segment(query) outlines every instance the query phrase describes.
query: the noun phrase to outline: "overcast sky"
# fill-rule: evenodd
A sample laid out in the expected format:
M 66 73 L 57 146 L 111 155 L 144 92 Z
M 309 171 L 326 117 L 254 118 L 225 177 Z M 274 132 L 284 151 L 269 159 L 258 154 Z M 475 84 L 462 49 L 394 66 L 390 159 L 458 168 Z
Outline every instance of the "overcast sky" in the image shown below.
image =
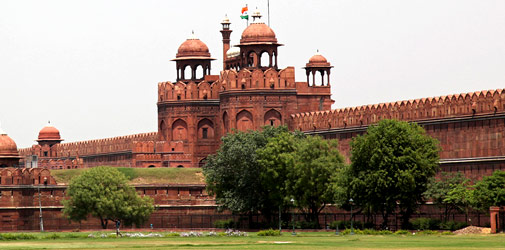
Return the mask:
M 19 148 L 31 146 L 37 138 L 38 132 L 49 120 L 57 127 L 66 141 L 77 141 L 156 131 L 157 115 L 157 82 L 174 81 L 176 77 L 174 58 L 179 45 L 195 31 L 196 36 L 207 44 L 213 57 L 218 58 L 213 63 L 212 74 L 218 74 L 222 67 L 221 21 L 227 13 L 232 23 L 232 43 L 238 43 L 246 22 L 240 19 L 240 9 L 247 3 L 251 11 L 257 6 L 263 14 L 266 23 L 266 0 L 236 1 L 218 1 L 120 0 L 52 1 L 0 0 L 0 120 L 2 127 L 17 143 Z M 305 81 L 303 66 L 318 48 L 333 66 L 331 77 L 334 108 L 468 92 L 487 89 L 505 88 L 505 1 L 459 0 L 407 1 L 403 0 L 359 1 L 270 0 L 271 25 L 279 41 L 286 45 L 279 49 L 279 67 L 295 66 L 297 81 Z

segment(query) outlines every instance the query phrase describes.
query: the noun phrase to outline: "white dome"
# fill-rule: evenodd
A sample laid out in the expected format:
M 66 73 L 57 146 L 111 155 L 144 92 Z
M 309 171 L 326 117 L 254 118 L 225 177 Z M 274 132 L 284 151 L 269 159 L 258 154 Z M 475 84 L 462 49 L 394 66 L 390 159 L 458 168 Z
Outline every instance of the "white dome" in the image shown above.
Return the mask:
M 235 57 L 239 56 L 240 54 L 240 48 L 236 47 L 231 47 L 227 52 L 226 54 L 228 58 Z

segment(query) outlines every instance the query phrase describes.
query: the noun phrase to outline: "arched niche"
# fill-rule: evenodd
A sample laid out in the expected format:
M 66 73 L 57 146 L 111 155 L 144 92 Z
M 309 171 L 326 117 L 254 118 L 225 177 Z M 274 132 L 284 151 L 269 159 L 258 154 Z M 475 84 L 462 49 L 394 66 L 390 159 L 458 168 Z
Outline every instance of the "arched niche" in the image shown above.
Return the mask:
M 184 120 L 180 119 L 177 119 L 172 125 L 172 140 L 174 141 L 187 140 L 187 124 Z
M 223 114 L 223 124 L 224 134 L 228 133 L 230 129 L 230 122 L 229 117 L 226 111 Z
M 267 111 L 264 116 L 264 125 L 274 126 L 276 127 L 282 125 L 282 118 L 281 113 L 274 109 L 270 109 L 272 110 Z
M 253 130 L 253 118 L 252 114 L 248 111 L 247 110 L 243 110 L 239 112 L 236 117 L 236 128 L 240 131 L 244 131 L 244 132 L 248 130 Z
M 210 139 L 214 138 L 214 126 L 212 121 L 206 118 L 203 119 L 198 122 L 198 138 L 201 139 Z
M 161 140 L 163 141 L 169 139 L 166 137 L 167 133 L 167 129 L 166 124 L 164 120 L 163 119 L 160 123 L 159 129 L 159 133 L 160 139 Z

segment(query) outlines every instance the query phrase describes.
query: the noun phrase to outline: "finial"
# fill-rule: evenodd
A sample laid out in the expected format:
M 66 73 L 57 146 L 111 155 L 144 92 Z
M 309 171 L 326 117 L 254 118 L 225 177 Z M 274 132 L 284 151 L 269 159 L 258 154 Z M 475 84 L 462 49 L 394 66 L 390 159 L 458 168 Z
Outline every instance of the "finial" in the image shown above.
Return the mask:
M 50 120 L 48 120 L 48 124 L 50 124 Z
M 198 39 L 195 34 L 194 31 L 195 30 L 192 30 L 191 35 L 192 36 L 188 39 L 193 40 L 194 40 Z

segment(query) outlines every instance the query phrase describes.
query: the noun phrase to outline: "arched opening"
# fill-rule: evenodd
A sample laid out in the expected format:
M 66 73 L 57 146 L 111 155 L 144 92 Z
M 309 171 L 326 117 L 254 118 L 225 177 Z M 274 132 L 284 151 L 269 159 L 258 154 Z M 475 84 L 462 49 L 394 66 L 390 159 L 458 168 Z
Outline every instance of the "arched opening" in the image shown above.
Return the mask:
M 271 67 L 270 60 L 270 56 L 268 52 L 265 51 L 261 53 L 260 60 L 260 67 Z
M 183 80 L 190 79 L 192 79 L 192 69 L 190 65 L 186 65 L 183 67 L 183 71 L 182 78 Z
M 195 79 L 203 79 L 204 77 L 204 70 L 202 65 L 197 65 L 196 69 L 195 70 Z
M 184 166 L 182 165 L 178 165 L 177 168 L 184 168 Z
M 281 125 L 282 123 L 282 118 L 280 112 L 274 109 L 272 109 L 265 113 L 264 118 L 264 125 L 274 126 L 276 127 Z
M 160 140 L 165 141 L 163 140 L 167 140 L 166 135 L 166 125 L 163 119 L 160 123 L 159 130 Z
M 214 127 L 212 121 L 206 118 L 203 118 L 198 124 L 198 138 L 201 139 L 209 139 L 214 138 Z
M 244 131 L 244 132 L 248 130 L 253 130 L 253 118 L 252 114 L 248 111 L 247 110 L 243 110 L 237 114 L 236 119 L 236 128 L 240 131 Z
M 185 121 L 181 119 L 177 119 L 172 125 L 172 140 L 176 141 L 177 140 L 187 140 L 187 125 Z
M 247 67 L 257 67 L 258 63 L 258 58 L 257 54 L 253 51 L 251 51 L 250 53 L 249 51 L 247 58 L 246 57 L 247 63 Z
M 155 166 L 153 165 L 149 165 L 148 168 L 155 168 Z
M 206 163 L 206 158 L 204 158 L 200 160 L 199 163 L 199 167 L 202 168 Z
M 230 128 L 230 124 L 228 115 L 226 111 L 223 114 L 223 119 L 222 123 L 223 121 L 224 134 L 228 133 Z
M 315 86 L 323 86 L 323 75 L 321 71 L 316 71 L 315 74 L 315 80 L 314 78 L 315 82 L 312 84 Z

